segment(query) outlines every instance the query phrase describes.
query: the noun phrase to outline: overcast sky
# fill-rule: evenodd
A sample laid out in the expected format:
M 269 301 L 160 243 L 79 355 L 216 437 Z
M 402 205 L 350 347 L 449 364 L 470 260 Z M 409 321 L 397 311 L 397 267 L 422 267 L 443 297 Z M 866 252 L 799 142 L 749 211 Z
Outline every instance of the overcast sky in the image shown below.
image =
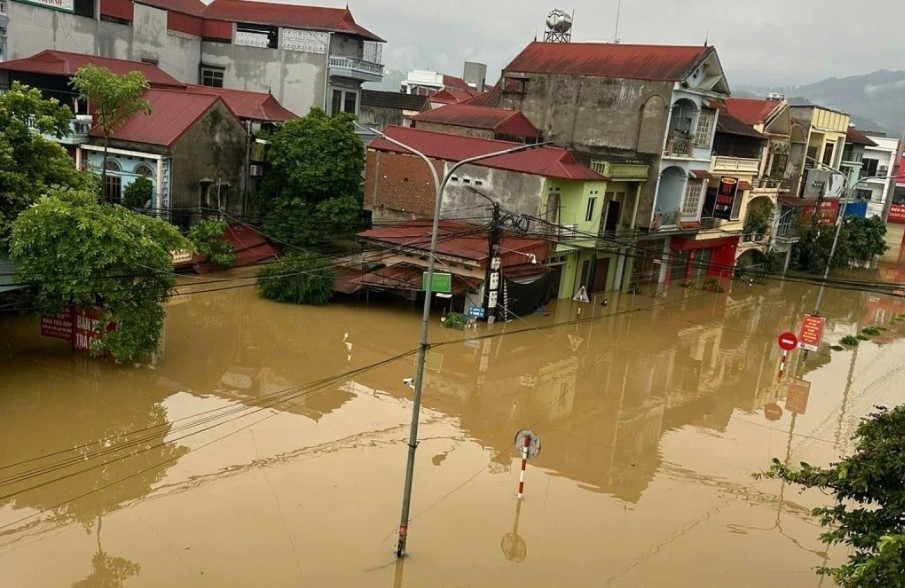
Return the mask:
M 761 0 L 757 2 L 734 0 L 622 0 L 619 36 L 623 43 L 702 45 L 707 37 L 716 46 L 731 85 L 748 84 L 773 85 L 801 85 L 834 76 L 840 77 L 883 69 L 905 69 L 905 4 L 900 0 L 873 0 L 858 2 L 838 0 Z M 476 61 L 488 64 L 488 82 L 497 78 L 501 68 L 537 35 L 542 39 L 545 17 L 553 7 L 576 13 L 572 41 L 610 41 L 614 38 L 617 0 L 433 0 L 348 0 L 356 22 L 387 40 L 382 59 L 389 70 L 431 69 L 461 76 L 463 61 Z M 276 0 L 339 7 L 344 6 L 344 0 Z

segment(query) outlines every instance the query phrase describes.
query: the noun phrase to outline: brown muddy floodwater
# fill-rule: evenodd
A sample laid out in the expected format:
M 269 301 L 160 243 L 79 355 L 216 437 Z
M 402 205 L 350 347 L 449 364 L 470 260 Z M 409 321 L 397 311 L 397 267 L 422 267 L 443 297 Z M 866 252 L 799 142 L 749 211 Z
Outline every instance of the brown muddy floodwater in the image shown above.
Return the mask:
M 3 587 L 491 586 L 694 587 L 830 586 L 813 568 L 845 560 L 845 548 L 826 549 L 807 510 L 828 500 L 826 496 L 751 478 L 774 458 L 824 464 L 849 450 L 855 425 L 876 405 L 901 404 L 905 327 L 889 319 L 905 310 L 905 300 L 859 292 L 828 290 L 823 307 L 830 342 L 871 324 L 890 328 L 852 351 L 821 350 L 803 362 L 796 351 L 787 378 L 779 383 L 777 337 L 814 306 L 816 287 L 779 282 L 749 286 L 735 282 L 725 295 L 678 288 L 661 297 L 623 295 L 583 309 L 594 321 L 550 327 L 575 317 L 577 303 L 550 305 L 548 314 L 464 332 L 442 329 L 434 316 L 417 463 L 407 561 L 393 565 L 412 393 L 401 380 L 414 374 L 413 355 L 392 359 L 416 348 L 420 311 L 404 302 L 349 300 L 314 309 L 259 300 L 251 287 L 182 295 L 169 304 L 163 351 L 153 367 L 116 365 L 72 353 L 62 341 L 41 338 L 34 318 L 0 316 L 0 581 Z M 512 436 L 528 426 L 540 436 L 544 451 L 528 466 L 525 501 L 517 507 L 518 462 Z M 790 380 L 801 380 L 810 393 L 785 402 Z

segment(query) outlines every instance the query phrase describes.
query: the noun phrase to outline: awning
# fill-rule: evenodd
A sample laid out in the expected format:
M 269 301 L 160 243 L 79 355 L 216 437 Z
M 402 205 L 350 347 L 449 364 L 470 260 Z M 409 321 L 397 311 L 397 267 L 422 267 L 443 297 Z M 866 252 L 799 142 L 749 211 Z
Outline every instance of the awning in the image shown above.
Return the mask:
M 737 187 L 738 191 L 748 191 L 753 190 L 753 188 L 752 184 L 746 181 L 739 181 Z
M 364 275 L 362 271 L 351 268 L 341 266 L 336 268 L 334 282 L 334 290 L 341 293 L 348 294 L 353 294 L 361 289 L 361 285 L 356 281 Z
M 425 268 L 415 265 L 399 263 L 363 275 L 352 282 L 362 286 L 378 289 L 416 291 L 422 290 L 422 278 Z M 451 294 L 456 295 L 464 294 L 474 289 L 481 281 L 468 277 L 452 274 L 452 290 Z
M 705 170 L 691 170 L 689 173 L 689 177 L 692 179 L 709 179 L 713 177 L 709 171 Z

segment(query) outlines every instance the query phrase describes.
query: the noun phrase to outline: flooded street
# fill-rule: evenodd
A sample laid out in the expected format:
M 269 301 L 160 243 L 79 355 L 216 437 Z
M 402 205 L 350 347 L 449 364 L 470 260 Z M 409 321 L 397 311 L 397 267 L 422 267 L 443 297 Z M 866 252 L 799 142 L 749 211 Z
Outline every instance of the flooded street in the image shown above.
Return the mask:
M 737 281 L 723 294 L 674 288 L 663 296 L 611 295 L 608 306 L 584 304 L 581 322 L 574 322 L 579 303 L 550 304 L 548 313 L 464 332 L 441 328 L 438 315 L 433 318 L 408 543 L 410 557 L 397 567 L 394 552 L 403 483 L 412 392 L 401 380 L 413 376 L 420 311 L 404 302 L 346 300 L 320 308 L 283 305 L 259 299 L 252 287 L 179 295 L 169 304 L 163 351 L 153 367 L 120 366 L 73 353 L 64 342 L 41 337 L 36 318 L 0 316 L 0 584 L 11 587 L 378 586 L 747 586 L 831 586 L 813 568 L 845 560 L 845 548 L 826 549 L 808 510 L 829 500 L 822 494 L 751 478 L 774 459 L 824 464 L 848 451 L 856 424 L 876 406 L 901 404 L 905 323 L 890 321 L 905 310 L 905 298 L 828 288 L 822 305 L 830 343 L 873 324 L 889 329 L 849 351 L 793 352 L 786 376 L 779 381 L 777 336 L 813 310 L 818 288 L 801 283 L 773 281 L 750 286 Z M 528 464 L 524 503 L 515 501 L 520 467 L 513 437 L 519 429 L 532 428 L 542 440 L 542 453 Z M 800 381 L 795 401 L 785 402 L 792 381 Z

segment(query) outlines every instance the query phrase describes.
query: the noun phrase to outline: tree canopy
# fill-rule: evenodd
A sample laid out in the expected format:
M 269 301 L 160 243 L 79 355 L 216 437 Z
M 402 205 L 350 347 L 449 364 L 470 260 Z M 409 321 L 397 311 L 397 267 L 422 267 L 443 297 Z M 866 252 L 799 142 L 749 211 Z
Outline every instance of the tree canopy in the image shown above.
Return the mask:
M 12 223 L 20 213 L 33 203 L 52 186 L 70 187 L 89 190 L 94 184 L 94 180 L 90 175 L 76 170 L 71 159 L 63 148 L 35 131 L 60 138 L 70 133 L 71 110 L 57 101 L 43 99 L 39 91 L 14 82 L 9 91 L 0 95 L 0 189 L 0 251 L 7 248 Z
M 102 334 L 95 352 L 108 353 L 119 361 L 135 360 L 156 350 L 164 318 L 162 303 L 168 299 L 175 282 L 169 251 L 192 248 L 174 226 L 158 219 L 134 213 L 120 206 L 98 204 L 93 193 L 83 191 L 56 189 L 40 199 L 37 204 L 20 214 L 13 226 L 11 241 L 11 255 L 20 265 L 18 279 L 34 288 L 34 305 L 39 312 L 54 312 L 70 305 L 80 309 L 98 308 L 103 315 L 99 325 L 116 322 L 116 330 Z
M 844 218 L 836 249 L 831 264 L 833 269 L 843 269 L 855 264 L 868 262 L 876 255 L 882 255 L 888 249 L 885 240 L 886 226 L 879 217 L 867 218 L 850 216 Z M 796 268 L 805 271 L 821 271 L 826 267 L 836 230 L 835 226 L 815 226 L 808 222 L 801 222 L 801 240 L 793 248 L 793 258 Z
M 312 252 L 297 252 L 282 258 L 279 262 L 262 268 L 257 275 L 257 285 L 260 296 L 280 302 L 316 305 L 325 304 L 334 294 L 335 269 L 329 258 Z
M 284 124 L 269 137 L 270 143 L 267 160 L 271 165 L 259 191 L 258 203 L 264 220 L 263 227 L 265 232 L 276 239 L 294 246 L 312 247 L 353 232 L 361 209 L 361 176 L 364 164 L 364 146 L 355 133 L 352 115 L 343 113 L 330 117 L 321 108 L 313 107 L 307 116 Z
M 818 569 L 820 573 L 828 575 L 842 588 L 905 588 L 905 486 L 905 405 L 891 410 L 882 407 L 859 425 L 855 435 L 856 445 L 852 455 L 826 467 L 817 467 L 803 462 L 798 469 L 788 467 L 776 458 L 765 476 L 780 479 L 809 488 L 818 488 L 834 497 L 834 505 L 814 509 L 812 513 L 827 530 L 820 538 L 826 544 L 845 544 L 853 550 L 847 563 L 838 567 Z

